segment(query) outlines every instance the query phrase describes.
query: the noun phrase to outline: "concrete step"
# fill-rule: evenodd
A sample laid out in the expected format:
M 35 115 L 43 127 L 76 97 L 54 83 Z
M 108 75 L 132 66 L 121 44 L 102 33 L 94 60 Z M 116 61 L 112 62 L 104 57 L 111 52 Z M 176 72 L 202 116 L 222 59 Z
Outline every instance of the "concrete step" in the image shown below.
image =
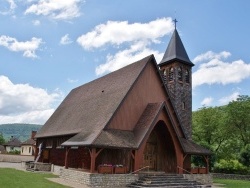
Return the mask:
M 153 188 L 153 187 L 157 188 L 161 187 L 162 188 L 166 187 L 171 188 L 204 188 L 205 186 L 200 183 L 194 181 L 190 181 L 186 179 L 181 175 L 175 174 L 169 174 L 159 173 L 155 174 L 151 173 L 150 174 L 146 173 L 144 175 L 140 174 L 140 176 L 139 180 L 135 182 L 128 185 L 127 187 L 140 188 L 144 187 L 149 188 Z

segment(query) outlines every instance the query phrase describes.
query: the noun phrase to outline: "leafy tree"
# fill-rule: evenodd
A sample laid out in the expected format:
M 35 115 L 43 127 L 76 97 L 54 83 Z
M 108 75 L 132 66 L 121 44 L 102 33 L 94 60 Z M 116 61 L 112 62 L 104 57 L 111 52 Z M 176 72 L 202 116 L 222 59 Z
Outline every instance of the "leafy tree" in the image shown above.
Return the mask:
M 250 97 L 246 95 L 240 95 L 237 99 L 236 101 L 233 101 L 229 103 L 227 107 L 228 119 L 228 123 L 230 127 L 234 130 L 235 135 L 239 135 L 239 140 L 240 138 L 242 142 L 244 146 L 245 146 L 250 143 L 250 101 Z
M 193 139 L 197 142 L 203 146 L 212 150 L 215 154 L 219 154 L 222 147 L 227 141 L 232 133 L 230 129 L 227 127 L 226 120 L 226 115 L 225 108 L 223 107 L 204 107 L 193 113 Z
M 5 140 L 1 132 L 0 135 L 0 145 L 4 144 L 5 142 Z
M 250 167 L 250 144 L 246 145 L 245 147 L 240 154 L 239 162 L 248 167 Z

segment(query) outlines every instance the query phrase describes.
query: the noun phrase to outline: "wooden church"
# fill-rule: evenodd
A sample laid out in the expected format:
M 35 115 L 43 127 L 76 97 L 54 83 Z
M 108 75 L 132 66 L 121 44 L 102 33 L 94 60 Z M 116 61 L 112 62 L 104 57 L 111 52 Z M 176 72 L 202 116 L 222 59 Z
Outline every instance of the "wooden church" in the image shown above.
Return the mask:
M 42 145 L 42 153 L 39 161 L 72 168 L 83 168 L 93 173 L 98 171 L 102 166 L 121 166 L 125 167 L 124 173 L 133 172 L 146 167 L 153 171 L 164 171 L 167 173 L 184 173 L 190 170 L 191 166 L 191 156 L 196 155 L 203 156 L 208 166 L 208 158 L 210 151 L 196 144 L 192 140 L 192 129 L 191 125 L 192 107 L 192 67 L 194 64 L 190 61 L 179 35 L 175 28 L 172 36 L 163 58 L 158 65 L 153 55 L 150 55 L 125 67 L 83 85 L 72 90 L 36 135 L 36 139 L 37 147 Z M 35 153 L 37 158 L 38 152 Z

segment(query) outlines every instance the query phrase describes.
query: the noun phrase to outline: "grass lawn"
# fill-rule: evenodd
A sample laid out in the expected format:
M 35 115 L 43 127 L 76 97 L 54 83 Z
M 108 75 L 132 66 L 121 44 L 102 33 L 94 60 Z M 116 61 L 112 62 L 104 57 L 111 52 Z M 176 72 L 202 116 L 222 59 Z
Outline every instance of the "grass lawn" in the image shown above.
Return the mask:
M 56 175 L 45 173 L 41 173 L 27 172 L 9 168 L 0 168 L 0 187 L 3 188 L 65 188 L 67 187 L 50 181 L 45 178 L 50 178 L 57 177 Z
M 228 188 L 250 188 L 250 181 L 240 180 L 223 179 L 215 179 L 214 177 L 213 181 L 214 183 L 218 183 L 226 185 L 223 187 Z

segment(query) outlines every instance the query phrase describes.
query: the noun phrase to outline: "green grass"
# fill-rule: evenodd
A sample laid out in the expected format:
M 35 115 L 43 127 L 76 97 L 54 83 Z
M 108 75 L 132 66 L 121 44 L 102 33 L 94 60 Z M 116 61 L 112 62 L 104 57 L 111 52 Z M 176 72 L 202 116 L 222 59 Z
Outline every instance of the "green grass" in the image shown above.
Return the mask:
M 250 181 L 240 180 L 223 179 L 213 179 L 214 184 L 215 183 L 224 184 L 224 187 L 227 188 L 250 188 Z
M 3 188 L 65 188 L 67 187 L 50 181 L 45 178 L 54 178 L 58 176 L 52 174 L 46 173 L 27 172 L 9 168 L 0 168 L 0 187 Z

